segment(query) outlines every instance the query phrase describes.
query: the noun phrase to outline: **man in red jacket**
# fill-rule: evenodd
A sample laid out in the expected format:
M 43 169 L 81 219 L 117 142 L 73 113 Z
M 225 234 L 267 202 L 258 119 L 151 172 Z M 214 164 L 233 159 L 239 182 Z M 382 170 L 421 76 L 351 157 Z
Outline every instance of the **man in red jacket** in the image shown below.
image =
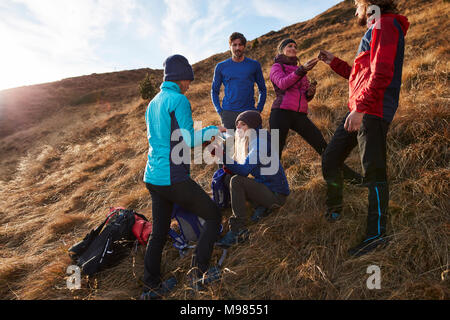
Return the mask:
M 322 169 L 324 178 L 327 183 L 327 207 L 326 218 L 332 221 L 339 219 L 342 209 L 343 188 L 341 166 L 352 150 L 358 145 L 363 169 L 364 183 L 369 189 L 366 237 L 359 245 L 349 250 L 350 255 L 360 256 L 385 243 L 387 213 L 389 196 L 386 167 L 386 137 L 390 122 L 392 121 L 398 106 L 404 55 L 405 38 L 409 25 L 407 18 L 398 14 L 395 0 L 355 0 L 357 18 L 360 25 L 369 27 L 361 41 L 353 67 L 328 52 L 321 49 L 319 59 L 330 65 L 335 72 L 349 80 L 349 112 L 340 124 L 322 156 Z

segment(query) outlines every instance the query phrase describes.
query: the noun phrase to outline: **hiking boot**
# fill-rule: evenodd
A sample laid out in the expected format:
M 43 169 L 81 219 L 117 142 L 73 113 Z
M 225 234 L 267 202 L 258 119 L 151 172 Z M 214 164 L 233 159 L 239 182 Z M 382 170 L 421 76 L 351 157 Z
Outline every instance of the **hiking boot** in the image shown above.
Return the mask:
M 155 289 L 148 289 L 144 290 L 140 297 L 140 300 L 152 300 L 161 299 L 162 297 L 167 295 L 173 290 L 177 283 L 176 277 L 172 277 L 161 283 L 159 287 Z
M 386 246 L 388 241 L 386 238 L 378 237 L 376 238 L 370 238 L 363 241 L 358 245 L 348 250 L 348 252 L 351 256 L 358 257 L 359 257 L 368 253 L 378 247 L 382 247 Z
M 327 210 L 325 214 L 325 218 L 330 222 L 335 222 L 341 219 L 341 213 L 337 211 L 329 210 Z
M 262 206 L 258 206 L 255 210 L 253 215 L 252 215 L 251 219 L 253 222 L 257 222 L 263 218 L 263 217 L 267 217 L 271 212 L 270 210 Z
M 220 269 L 217 265 L 208 269 L 207 272 L 203 273 L 203 274 L 197 270 L 193 270 L 189 275 L 188 277 L 189 283 L 190 288 L 195 291 L 203 291 L 205 290 L 204 286 L 213 282 L 219 281 L 221 278 L 222 274 Z
M 244 229 L 237 232 L 235 232 L 230 230 L 221 240 L 216 243 L 218 246 L 227 248 L 235 244 L 241 243 L 245 242 L 248 238 L 249 237 L 249 233 L 248 229 Z

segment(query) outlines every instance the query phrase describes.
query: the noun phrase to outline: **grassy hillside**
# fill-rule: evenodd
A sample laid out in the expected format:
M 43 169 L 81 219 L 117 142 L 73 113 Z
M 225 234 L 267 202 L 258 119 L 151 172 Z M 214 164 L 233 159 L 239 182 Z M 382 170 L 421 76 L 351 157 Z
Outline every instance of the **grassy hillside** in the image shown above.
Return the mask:
M 407 36 L 400 107 L 388 134 L 388 168 L 391 186 L 388 229 L 391 241 L 387 248 L 359 258 L 349 258 L 347 249 L 360 241 L 365 232 L 367 189 L 345 186 L 343 220 L 330 225 L 324 218 L 325 183 L 322 179 L 320 157 L 300 137 L 292 133 L 288 138 L 283 163 L 292 191 L 287 203 L 279 212 L 250 227 L 251 235 L 247 243 L 229 250 L 224 278 L 195 299 L 449 299 L 449 255 L 450 213 L 449 190 L 450 173 L 449 162 L 449 43 L 445 32 L 448 28 L 449 3 L 440 1 L 401 1 L 401 9 L 412 24 Z M 151 217 L 151 199 L 142 181 L 147 152 L 144 114 L 147 103 L 139 98 L 137 84 L 148 71 L 156 83 L 161 80 L 162 71 L 145 69 L 73 78 L 53 83 L 8 90 L 0 93 L 0 299 L 136 299 L 142 289 L 137 279 L 143 274 L 144 248 L 139 248 L 134 258 L 131 254 L 120 265 L 88 279 L 83 277 L 82 289 L 72 292 L 66 289 L 66 268 L 71 263 L 66 250 L 103 220 L 110 206 L 125 206 Z M 319 48 L 329 50 L 348 62 L 352 61 L 364 30 L 354 25 L 352 4 L 343 2 L 311 20 L 268 33 L 248 43 L 248 55 L 261 61 L 268 90 L 268 97 L 263 115 L 265 127 L 275 95 L 268 77 L 277 44 L 284 37 L 293 37 L 301 48 L 300 57 L 303 62 L 317 55 Z M 320 64 L 308 76 L 318 81 L 318 92 L 311 104 L 311 118 L 322 131 L 328 142 L 346 108 L 348 91 L 347 82 L 332 72 L 326 65 Z M 210 100 L 210 85 L 215 64 L 228 57 L 230 53 L 221 53 L 194 65 L 196 79 L 188 94 L 193 106 L 194 120 L 203 120 L 203 125 L 218 124 L 219 120 Z M 169 299 L 193 298 L 186 291 L 185 276 L 190 264 L 189 258 L 179 258 L 178 253 L 168 242 L 163 258 L 162 270 L 166 276 L 172 273 L 179 279 L 179 287 Z M 192 165 L 193 178 L 208 191 L 215 166 Z M 382 290 L 368 290 L 366 269 L 370 265 L 380 265 L 382 274 Z M 348 161 L 349 165 L 360 170 L 358 155 L 354 150 Z M 215 250 L 213 263 L 219 258 L 221 251 Z M 224 223 L 231 213 L 224 211 Z

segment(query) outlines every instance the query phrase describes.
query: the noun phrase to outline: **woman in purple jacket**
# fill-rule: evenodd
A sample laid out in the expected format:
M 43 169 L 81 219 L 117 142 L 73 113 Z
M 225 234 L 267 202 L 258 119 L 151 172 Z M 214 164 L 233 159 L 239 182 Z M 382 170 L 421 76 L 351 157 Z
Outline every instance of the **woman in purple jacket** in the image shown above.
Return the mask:
M 311 121 L 307 116 L 308 110 L 308 101 L 312 100 L 315 94 L 316 86 L 310 83 L 307 77 L 307 72 L 311 70 L 318 62 L 317 58 L 310 60 L 304 65 L 298 66 L 299 60 L 297 56 L 297 47 L 295 41 L 291 39 L 284 39 L 278 46 L 278 53 L 270 72 L 270 79 L 276 92 L 276 98 L 272 106 L 270 117 L 270 130 L 279 129 L 280 144 L 279 145 L 280 159 L 290 128 L 300 134 L 320 155 L 325 149 L 327 145 L 320 131 Z
M 280 159 L 285 145 L 286 139 L 290 129 L 294 130 L 300 135 L 321 155 L 327 146 L 327 144 L 321 132 L 307 116 L 308 110 L 308 102 L 313 99 L 316 91 L 316 83 L 310 83 L 307 77 L 307 72 L 313 69 L 319 60 L 316 58 L 312 59 L 303 65 L 299 66 L 299 59 L 297 56 L 297 46 L 295 41 L 291 39 L 284 39 L 278 46 L 278 53 L 270 72 L 270 79 L 272 83 L 276 94 L 276 98 L 272 106 L 269 122 L 271 130 L 279 129 L 279 149 Z M 361 183 L 361 176 L 346 166 L 344 164 L 343 171 L 345 180 L 356 183 Z

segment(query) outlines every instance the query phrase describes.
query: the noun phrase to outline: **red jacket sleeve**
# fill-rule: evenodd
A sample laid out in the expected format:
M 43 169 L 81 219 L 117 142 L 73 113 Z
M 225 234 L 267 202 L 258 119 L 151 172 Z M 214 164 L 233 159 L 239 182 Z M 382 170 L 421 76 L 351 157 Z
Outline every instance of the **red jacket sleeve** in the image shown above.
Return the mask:
M 398 43 L 399 35 L 399 31 L 391 21 L 384 20 L 377 23 L 381 23 L 381 27 L 377 28 L 377 25 L 373 27 L 370 55 L 370 76 L 364 87 L 356 99 L 356 110 L 359 112 L 370 110 L 371 106 L 375 106 L 383 97 L 385 91 L 392 81 L 394 74 L 394 66 Z
M 348 63 L 336 57 L 335 57 L 330 64 L 331 69 L 341 76 L 348 80 L 350 76 L 352 68 Z

